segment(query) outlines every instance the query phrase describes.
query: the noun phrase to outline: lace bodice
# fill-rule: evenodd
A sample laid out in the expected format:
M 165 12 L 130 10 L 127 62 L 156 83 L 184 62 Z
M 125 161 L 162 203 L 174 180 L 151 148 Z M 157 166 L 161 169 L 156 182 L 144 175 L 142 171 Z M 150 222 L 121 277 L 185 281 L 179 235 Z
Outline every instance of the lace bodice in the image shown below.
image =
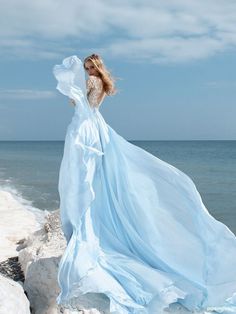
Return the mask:
M 105 96 L 105 93 L 103 89 L 103 84 L 101 78 L 96 76 L 91 75 L 86 82 L 87 88 L 87 96 L 90 106 L 98 108 L 101 104 Z

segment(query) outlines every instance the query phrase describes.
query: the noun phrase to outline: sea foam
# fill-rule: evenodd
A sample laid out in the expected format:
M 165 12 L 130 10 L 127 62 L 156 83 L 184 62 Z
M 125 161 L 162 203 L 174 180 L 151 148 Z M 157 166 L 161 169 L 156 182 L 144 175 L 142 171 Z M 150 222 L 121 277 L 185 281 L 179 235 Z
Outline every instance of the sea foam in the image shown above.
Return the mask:
M 0 187 L 0 262 L 10 257 L 16 256 L 18 255 L 17 248 L 18 244 L 17 243 L 18 241 L 28 237 L 32 233 L 41 228 L 43 223 L 45 222 L 45 217 L 49 212 L 46 210 L 41 210 L 32 206 L 30 201 L 23 198 L 20 194 L 15 188 L 7 184 Z

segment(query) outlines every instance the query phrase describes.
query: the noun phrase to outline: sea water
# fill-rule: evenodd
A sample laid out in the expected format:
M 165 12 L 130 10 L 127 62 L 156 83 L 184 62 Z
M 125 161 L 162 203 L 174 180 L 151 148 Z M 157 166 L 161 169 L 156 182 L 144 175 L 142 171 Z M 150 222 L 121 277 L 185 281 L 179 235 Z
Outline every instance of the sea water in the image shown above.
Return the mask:
M 208 211 L 217 219 L 224 223 L 236 234 L 236 141 L 212 140 L 203 141 L 129 141 L 132 143 L 146 150 L 161 159 L 171 164 L 186 173 L 194 182 Z M 29 207 L 51 211 L 59 208 L 58 179 L 60 165 L 63 154 L 64 145 L 64 141 L 0 141 L 0 190 L 5 190 L 11 193 Z

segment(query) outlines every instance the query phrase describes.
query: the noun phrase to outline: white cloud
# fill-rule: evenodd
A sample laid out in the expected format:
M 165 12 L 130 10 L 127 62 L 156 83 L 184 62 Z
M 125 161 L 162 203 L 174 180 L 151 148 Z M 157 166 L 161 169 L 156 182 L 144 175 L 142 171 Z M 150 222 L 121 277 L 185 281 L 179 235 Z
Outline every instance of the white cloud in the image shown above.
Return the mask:
M 121 0 L 72 0 L 68 2 L 61 0 L 43 0 L 39 1 L 21 0 L 13 0 L 6 2 L 2 0 L 0 16 L 1 20 L 0 36 L 1 52 L 3 56 L 26 58 L 53 58 L 77 51 L 77 55 L 83 51 L 92 51 L 86 48 L 88 44 L 105 55 L 111 55 L 115 57 L 133 58 L 137 60 L 149 60 L 153 62 L 184 62 L 208 57 L 231 48 L 235 49 L 236 43 L 236 2 L 232 0 L 192 0 L 174 0 L 170 1 L 162 0 L 157 1 L 151 0 L 146 1 L 136 0 L 129 1 Z
M 11 100 L 31 100 L 48 99 L 56 97 L 56 93 L 51 91 L 43 90 L 39 90 L 21 89 L 7 89 L 3 90 L 0 90 L 0 99 Z
M 122 41 L 112 44 L 106 48 L 107 51 L 116 56 L 121 56 L 136 60 L 145 58 L 147 61 L 152 62 L 162 63 L 171 62 L 182 62 L 191 60 L 204 58 L 214 54 L 218 51 L 222 50 L 223 48 L 219 40 L 214 39 L 210 39 L 205 36 L 201 37 L 193 38 L 188 38 L 174 37 L 170 39 L 168 38 L 151 39 L 147 39 L 127 41 Z

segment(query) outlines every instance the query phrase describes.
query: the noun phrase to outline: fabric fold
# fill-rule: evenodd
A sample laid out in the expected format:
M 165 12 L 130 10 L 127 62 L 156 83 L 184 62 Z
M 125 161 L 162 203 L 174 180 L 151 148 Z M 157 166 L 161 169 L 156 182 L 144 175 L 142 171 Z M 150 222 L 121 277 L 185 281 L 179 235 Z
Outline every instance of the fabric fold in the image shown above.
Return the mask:
M 76 309 L 76 297 L 89 292 L 103 293 L 110 299 L 110 312 L 115 314 L 163 314 L 170 304 L 177 302 L 190 311 L 216 313 L 236 313 L 236 237 L 228 227 L 216 219 L 208 212 L 192 179 L 180 170 L 137 146 L 128 142 L 107 124 L 98 109 L 91 108 L 86 97 L 86 87 L 85 74 L 82 62 L 78 57 L 72 56 L 63 60 L 62 64 L 54 66 L 53 73 L 58 81 L 57 88 L 62 94 L 74 99 L 76 103 L 75 111 L 66 133 L 63 157 L 60 168 L 58 188 L 60 199 L 60 211 L 62 226 L 67 242 L 67 247 L 60 261 L 58 273 L 58 281 L 61 291 L 56 301 L 70 309 Z

